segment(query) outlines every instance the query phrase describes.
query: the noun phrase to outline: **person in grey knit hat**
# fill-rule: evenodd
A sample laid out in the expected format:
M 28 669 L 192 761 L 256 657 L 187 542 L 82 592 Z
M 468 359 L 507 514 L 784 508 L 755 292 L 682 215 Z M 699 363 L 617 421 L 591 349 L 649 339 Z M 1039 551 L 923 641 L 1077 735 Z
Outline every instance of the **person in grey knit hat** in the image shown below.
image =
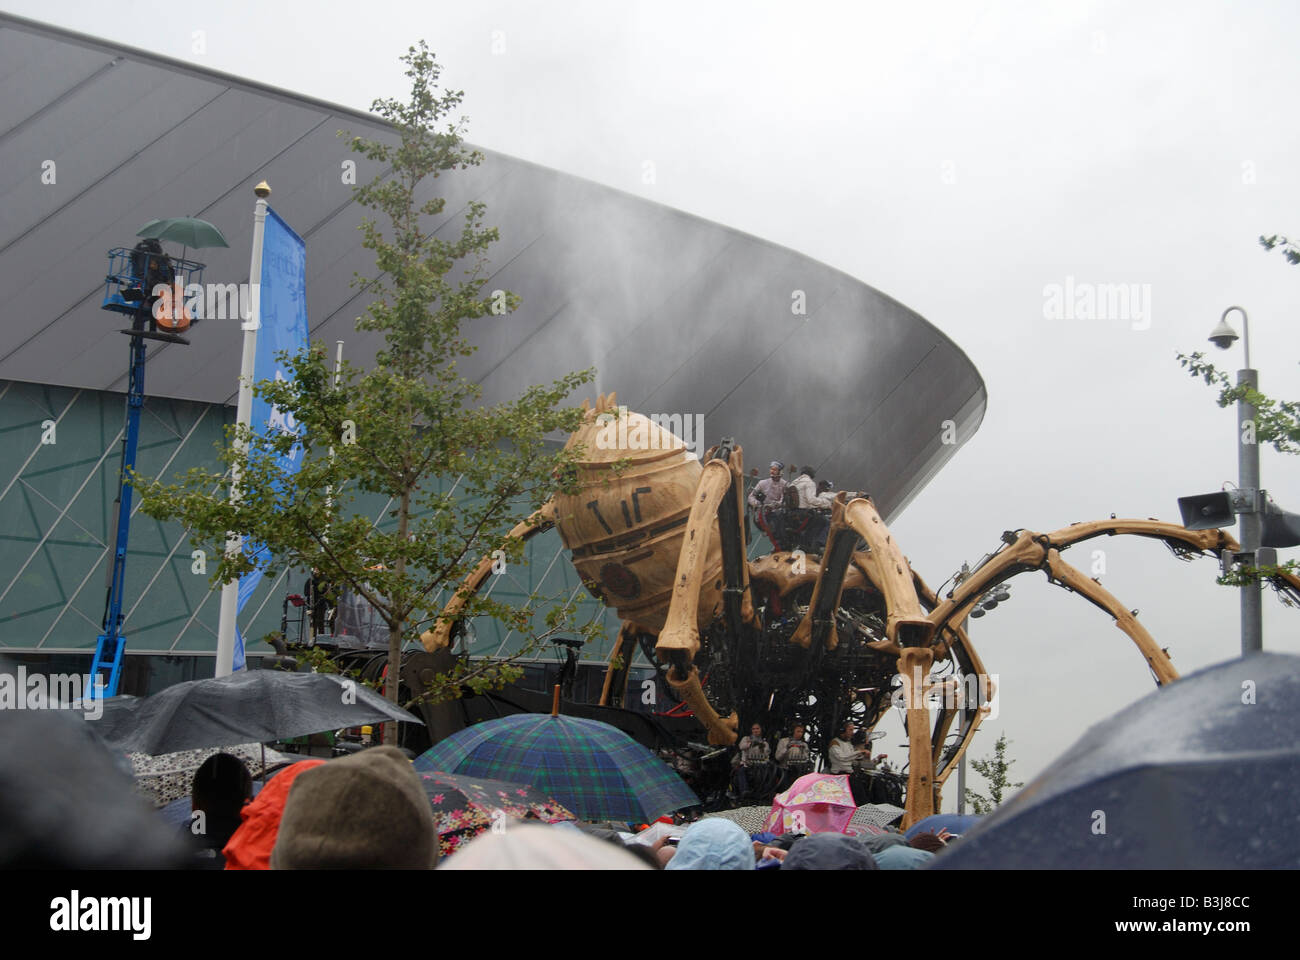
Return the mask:
M 432 869 L 438 862 L 437 834 L 430 803 L 406 757 L 395 747 L 381 746 L 329 762 L 301 774 L 292 784 L 269 865 L 273 869 Z

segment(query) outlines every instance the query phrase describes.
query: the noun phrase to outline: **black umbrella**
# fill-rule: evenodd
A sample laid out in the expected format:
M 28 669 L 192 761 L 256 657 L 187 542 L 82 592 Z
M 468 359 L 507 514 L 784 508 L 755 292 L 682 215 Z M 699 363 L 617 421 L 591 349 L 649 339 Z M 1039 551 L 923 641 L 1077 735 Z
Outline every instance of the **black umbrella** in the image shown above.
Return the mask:
M 0 710 L 0 869 L 42 869 L 161 868 L 182 866 L 193 857 L 175 829 L 160 819 L 135 789 L 131 777 L 96 734 L 93 722 L 84 722 L 78 710 L 10 710 Z
M 113 699 L 104 702 L 103 717 L 89 721 L 108 744 L 120 750 L 151 755 L 205 747 L 284 739 L 345 727 L 396 720 L 411 723 L 423 722 L 358 682 L 333 674 L 255 670 L 241 671 L 225 677 L 182 682 L 144 699 Z
M 1221 869 L 1300 867 L 1300 835 L 1296 796 L 1300 781 L 1300 656 L 1263 653 L 1208 667 L 1157 690 L 1092 729 L 1046 771 L 934 860 L 930 869 L 1044 868 Z

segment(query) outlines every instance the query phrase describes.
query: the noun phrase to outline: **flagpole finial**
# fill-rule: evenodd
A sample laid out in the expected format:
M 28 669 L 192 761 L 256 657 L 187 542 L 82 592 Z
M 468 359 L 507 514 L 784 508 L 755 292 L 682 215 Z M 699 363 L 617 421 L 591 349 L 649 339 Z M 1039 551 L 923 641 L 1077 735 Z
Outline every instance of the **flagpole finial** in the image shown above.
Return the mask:
M 271 188 L 267 182 L 264 180 L 255 185 L 254 192 L 257 197 L 261 199 L 265 199 L 271 195 Z

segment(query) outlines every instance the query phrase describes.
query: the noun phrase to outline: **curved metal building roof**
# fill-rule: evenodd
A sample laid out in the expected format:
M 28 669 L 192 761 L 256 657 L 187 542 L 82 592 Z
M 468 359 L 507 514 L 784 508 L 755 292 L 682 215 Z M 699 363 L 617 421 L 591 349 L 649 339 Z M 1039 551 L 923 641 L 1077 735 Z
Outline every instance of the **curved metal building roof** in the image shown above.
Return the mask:
M 709 221 L 503 154 L 486 151 L 483 165 L 431 182 L 448 201 L 439 228 L 458 232 L 468 200 L 483 200 L 502 238 L 492 252 L 489 287 L 513 290 L 524 302 L 516 313 L 479 320 L 470 334 L 480 351 L 462 365 L 491 402 L 574 369 L 598 367 L 598 387 L 644 413 L 703 417 L 705 440 L 736 436 L 755 467 L 772 458 L 815 465 L 840 488 L 869 489 L 886 517 L 894 516 L 980 425 L 987 401 L 983 381 L 963 352 L 924 318 L 869 286 L 810 258 Z M 354 274 L 370 275 L 374 263 L 357 230 L 362 214 L 343 175 L 344 161 L 355 160 L 360 183 L 383 171 L 348 149 L 338 130 L 373 138 L 393 135 L 372 116 L 187 64 L 7 15 L 0 19 L 0 379 L 125 392 L 128 345 L 116 316 L 99 310 L 107 248 L 134 243 L 136 230 L 150 218 L 194 214 L 220 226 L 232 248 L 201 251 L 206 282 L 247 282 L 255 182 L 270 181 L 273 207 L 307 242 L 309 320 L 315 340 L 346 340 L 349 360 L 362 364 L 373 356 L 377 338 L 354 330 L 369 294 L 351 286 Z M 191 347 L 152 344 L 146 387 L 149 395 L 217 403 L 233 403 L 242 341 L 238 321 L 209 320 L 195 328 Z

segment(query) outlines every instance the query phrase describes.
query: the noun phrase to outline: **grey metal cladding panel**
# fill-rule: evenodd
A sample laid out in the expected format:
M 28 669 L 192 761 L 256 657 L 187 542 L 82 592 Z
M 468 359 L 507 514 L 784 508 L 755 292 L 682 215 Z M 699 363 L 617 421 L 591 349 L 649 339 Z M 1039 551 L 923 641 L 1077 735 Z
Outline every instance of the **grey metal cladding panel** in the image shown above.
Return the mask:
M 959 350 L 922 318 L 869 286 L 806 257 L 687 214 L 511 157 L 485 152 L 484 164 L 422 184 L 421 197 L 445 195 L 445 210 L 428 224 L 448 239 L 458 234 L 470 199 L 487 203 L 486 223 L 500 228 L 501 240 L 489 253 L 488 289 L 510 288 L 524 299 L 520 311 L 471 323 L 466 335 L 481 350 L 461 364 L 492 402 L 516 395 L 520 386 L 595 364 L 599 390 L 618 389 L 621 400 L 646 412 L 705 414 L 708 439 L 735 434 L 756 466 L 773 456 L 816 464 L 841 486 L 868 485 L 887 515 L 955 451 L 951 446 L 934 447 L 934 422 L 976 404 L 965 418 L 978 426 L 985 396 L 978 374 Z M 373 294 L 350 287 L 354 273 L 373 274 L 373 255 L 361 247 L 357 227 L 367 212 L 352 202 L 341 164 L 354 159 L 362 183 L 381 171 L 380 165 L 352 152 L 336 131 L 393 139 L 382 123 L 330 105 L 55 31 L 0 28 L 0 50 L 35 44 L 46 52 L 1 65 L 22 90 L 45 92 L 28 103 L 0 96 L 22 125 L 0 144 L 0 192 L 14 192 L 19 203 L 2 207 L 0 294 L 7 306 L 0 332 L 0 377 L 120 390 L 125 388 L 126 346 L 118 318 L 98 310 L 105 249 L 132 242 L 137 226 L 150 217 L 193 213 L 220 225 L 234 248 L 202 251 L 208 282 L 246 282 L 253 182 L 270 180 L 275 208 L 307 241 L 309 324 L 317 340 L 345 339 L 349 361 L 365 366 L 382 341 L 353 328 Z M 152 346 L 147 387 L 150 395 L 231 402 L 241 342 L 239 325 L 233 320 L 207 320 L 195 328 L 192 347 Z M 40 170 L 11 172 L 43 139 L 75 161 L 59 167 L 59 193 L 25 196 Z M 795 288 L 808 295 L 807 318 L 789 312 Z M 143 90 L 149 109 L 122 109 Z
M 204 279 L 243 283 L 248 279 L 247 249 L 240 239 L 252 234 L 252 210 L 247 196 L 254 180 L 264 178 L 273 184 L 272 200 L 275 211 L 303 237 L 307 245 L 308 293 L 308 319 L 313 338 L 328 342 L 343 338 L 349 362 L 365 364 L 382 341 L 376 335 L 357 333 L 354 320 L 363 313 L 371 294 L 351 286 L 354 274 L 373 274 L 373 255 L 360 246 L 359 226 L 367 211 L 350 201 L 352 187 L 342 182 L 343 160 L 358 160 L 357 176 L 364 181 L 382 169 L 379 165 L 355 154 L 335 134 L 342 125 L 338 117 L 314 114 L 308 131 L 279 151 L 271 162 L 247 168 L 258 172 L 245 175 L 238 191 L 228 191 L 219 203 L 203 209 L 202 215 L 222 225 L 235 246 L 230 250 L 203 250 L 202 257 L 208 266 Z M 151 388 L 167 395 L 222 402 L 233 399 L 234 382 L 227 372 L 238 368 L 242 335 L 237 322 L 215 319 L 195 326 L 192 347 L 166 347 L 169 365 L 159 378 L 151 378 Z M 122 373 L 113 385 L 120 388 L 126 381 Z M 348 126 L 357 131 L 361 125 L 349 122 Z
M 552 174 L 544 179 L 533 171 L 534 194 L 550 201 L 548 221 L 555 226 L 493 279 L 523 296 L 523 308 L 510 318 L 509 329 L 519 334 L 510 355 L 493 360 L 484 384 L 486 393 L 507 395 L 523 375 L 544 380 L 573 368 L 597 365 L 602 390 L 618 389 L 621 398 L 634 405 L 643 402 L 662 379 L 646 369 L 666 370 L 673 364 L 671 338 L 692 326 L 691 311 L 699 307 L 682 294 L 684 286 L 709 273 L 705 267 L 735 236 L 728 231 L 609 191 Z M 513 225 L 512 219 L 503 224 L 503 233 Z
M 886 477 L 888 500 L 891 505 L 889 512 L 881 511 L 887 520 L 901 512 L 955 453 L 956 449 L 978 430 L 986 411 L 987 401 L 982 385 L 977 385 L 967 402 L 952 418 L 955 422 L 957 444 L 944 444 L 940 435 L 934 435 L 893 477 Z
M 15 78 L 15 94 L 12 102 L 7 100 L 0 104 L 0 117 L 7 121 L 0 129 L 0 133 L 12 127 L 15 117 L 22 116 L 21 108 L 37 101 L 41 104 L 48 102 L 48 92 L 43 80 L 34 88 L 30 79 L 26 82 L 28 89 L 39 89 L 40 93 L 28 93 L 24 98 L 26 103 L 19 102 L 18 87 L 25 77 L 29 78 L 33 75 L 29 68 L 33 62 L 49 56 L 53 48 L 47 43 L 36 43 L 27 35 L 0 26 L 0 83 Z M 71 51 L 61 51 L 68 59 L 68 63 L 74 62 Z
M 176 165 L 180 151 L 169 151 L 164 141 L 177 139 L 178 130 L 192 137 L 199 132 L 183 123 L 216 95 L 217 87 L 191 82 L 172 85 L 160 71 L 124 62 L 18 131 L 4 145 L 7 162 L 30 175 L 9 187 L 3 197 L 6 212 L 5 247 L 37 228 L 62 227 L 65 232 L 87 222 L 100 223 L 104 220 L 87 220 L 88 215 L 119 207 L 125 199 L 120 189 L 141 180 L 137 163 L 129 176 L 113 176 L 119 169 L 137 158 L 153 168 L 155 176 L 172 176 L 185 169 Z M 58 177 L 53 185 L 40 182 L 41 163 L 54 160 Z
M 920 361 L 909 366 L 905 376 L 895 375 L 889 394 L 870 408 L 860 425 L 845 437 L 837 452 L 847 468 L 846 487 L 850 478 L 861 482 L 874 497 L 884 516 L 895 515 L 915 491 L 920 474 L 928 469 L 931 475 L 977 428 L 984 409 L 983 385 L 969 373 L 969 363 L 947 343 L 939 342 L 929 345 Z M 953 420 L 959 444 L 943 444 L 943 426 L 945 420 Z
M 121 371 L 101 365 L 98 347 L 103 332 L 121 327 L 121 320 L 97 309 L 102 290 L 103 253 L 109 246 L 133 242 L 135 230 L 151 216 L 189 211 L 224 221 L 237 215 L 236 193 L 250 165 L 281 150 L 280 138 L 319 125 L 321 118 L 302 111 L 290 111 L 271 101 L 248 102 L 244 94 L 233 92 L 218 97 L 212 104 L 131 164 L 105 181 L 120 190 L 95 190 L 72 207 L 85 212 L 85 223 L 111 222 L 115 225 L 63 256 L 53 247 L 68 231 L 41 228 L 5 253 L 7 275 L 10 257 L 18 252 L 17 262 L 35 259 L 27 275 L 28 287 L 13 298 L 17 309 L 31 310 L 41 303 L 41 314 L 50 317 L 51 290 L 68 290 L 76 301 L 53 311 L 53 320 L 25 350 L 19 350 L 0 333 L 6 359 L 0 369 L 9 369 L 9 362 L 24 362 L 26 349 L 41 355 L 53 345 L 86 342 L 96 348 L 64 359 L 64 370 L 72 383 L 85 383 L 103 389 L 121 383 Z M 239 250 L 238 234 L 232 234 L 233 248 L 206 250 L 199 254 L 210 265 L 205 279 L 247 278 L 247 252 Z M 61 283 L 57 274 L 68 272 L 64 259 L 75 254 L 78 262 L 95 263 L 100 272 L 86 277 L 94 286 L 76 287 Z M 219 203 L 208 202 L 215 184 L 222 194 Z M 170 384 L 165 377 L 154 385 L 166 391 Z M 190 133 L 192 123 L 202 129 Z M 251 228 L 250 210 L 245 214 Z
M 6 133 L 111 63 L 112 56 L 19 31 L 0 27 L 0 108 L 0 135 Z
M 673 330 L 658 330 L 641 322 L 655 315 L 649 311 L 661 297 L 676 298 L 681 289 L 675 284 L 639 287 L 630 280 L 635 271 L 620 263 L 605 265 L 595 258 L 596 268 L 589 272 L 586 284 L 576 279 L 572 285 L 560 288 L 564 298 L 557 312 L 538 314 L 526 311 L 528 305 L 540 302 L 527 275 L 515 282 L 514 272 L 527 270 L 523 263 L 503 272 L 502 281 L 524 297 L 526 308 L 503 320 L 503 327 L 523 332 L 524 337 L 509 354 L 495 360 L 483 382 L 486 396 L 506 396 L 516 391 L 521 380 L 549 380 L 573 369 L 596 366 L 598 377 L 596 389 L 618 391 L 621 401 L 650 413 L 645 405 L 672 365 L 691 355 L 691 345 L 676 343 L 673 336 L 689 334 L 680 325 Z M 669 404 L 664 412 L 683 409 Z
M 371 255 L 359 247 L 355 228 L 360 216 L 354 204 L 339 214 L 340 195 L 331 185 L 341 183 L 340 168 L 332 157 L 313 165 L 334 143 L 335 119 L 305 112 L 289 117 L 292 145 L 272 144 L 276 156 L 268 163 L 251 164 L 231 173 L 228 186 L 217 199 L 195 212 L 221 226 L 232 244 L 230 249 L 206 249 L 192 253 L 206 263 L 205 281 L 240 284 L 248 281 L 249 260 L 246 240 L 252 229 L 252 205 L 247 202 L 253 183 L 264 176 L 286 185 L 284 190 L 275 189 L 272 198 L 277 213 L 304 236 L 308 249 L 308 318 L 316 337 L 324 336 L 317 326 L 347 294 L 353 271 L 374 263 Z M 234 394 L 234 379 L 221 374 L 238 368 L 243 336 L 236 318 L 210 318 L 195 325 L 189 347 L 167 346 L 157 352 L 167 360 L 156 376 L 152 365 L 149 372 L 149 392 L 221 403 Z M 125 389 L 125 367 L 113 371 L 112 389 Z M 348 313 L 345 327 L 350 330 L 357 311 Z M 321 249 L 331 250 L 335 260 L 317 255 Z M 298 177 L 288 177 L 287 170 L 297 165 Z M 276 104 L 271 116 L 284 108 Z
M 482 167 L 456 173 L 446 186 L 472 174 L 487 187 L 474 196 L 488 204 L 487 223 L 500 225 L 502 240 L 490 250 L 489 289 L 508 288 L 522 296 L 522 308 L 508 317 L 487 317 L 471 325 L 467 335 L 480 351 L 461 365 L 469 377 L 482 380 L 489 401 L 513 395 L 523 377 L 539 381 L 597 361 L 604 353 L 599 344 L 643 319 L 648 305 L 676 291 L 674 280 L 692 268 L 694 245 L 657 224 L 678 218 L 642 215 L 639 220 L 628 210 L 648 212 L 643 202 L 512 159 L 489 154 Z M 346 338 L 349 358 L 360 361 L 372 354 L 376 340 L 353 332 L 350 325 L 365 303 L 361 297 L 338 323 L 320 327 L 318 315 L 310 318 L 315 335 Z M 460 231 L 469 194 L 463 183 L 449 191 L 439 234 L 450 238 Z M 321 277 L 309 240 L 310 281 L 338 291 L 327 302 L 353 295 L 346 287 L 352 271 L 339 269 Z M 709 248 L 725 243 L 725 231 L 705 224 L 702 232 L 718 235 Z M 357 257 L 356 268 L 368 274 L 373 266 L 368 254 Z
M 257 140 L 260 126 L 269 146 L 276 124 L 240 94 L 229 93 L 210 98 L 210 107 L 164 134 L 130 162 L 98 174 L 96 186 L 65 202 L 57 212 L 3 252 L 5 287 L 24 284 L 8 298 L 9 305 L 22 314 L 45 318 L 41 335 L 66 340 L 80 330 L 103 324 L 106 316 L 96 308 L 103 289 L 104 251 L 112 246 L 132 243 L 137 227 L 156 214 L 171 215 L 198 202 L 207 183 L 238 181 L 229 152 L 217 149 L 237 136 Z M 5 363 L 15 359 L 13 332 L 0 332 L 0 355 Z M 85 224 L 105 224 L 98 232 L 86 232 Z M 69 276 L 86 277 L 74 285 L 67 280 Z M 75 263 L 82 269 L 70 275 L 69 266 Z
M 158 71 L 132 64 L 120 64 L 105 70 L 92 81 L 75 88 L 28 118 L 0 140 L 0 196 L 5 202 L 8 222 L 3 240 L 6 244 L 48 215 L 136 151 L 135 141 L 142 137 L 148 142 L 168 130 L 204 99 L 193 99 L 198 85 L 190 82 L 176 89 L 167 89 L 167 77 Z M 58 164 L 58 183 L 41 183 L 42 163 L 49 160 Z M 22 206 L 26 194 L 35 202 Z
M 911 311 L 857 282 L 811 262 L 801 270 L 810 286 L 808 320 L 775 312 L 774 319 L 790 333 L 776 332 L 776 348 L 769 348 L 762 322 L 748 322 L 740 336 L 722 337 L 701 344 L 701 349 L 673 379 L 673 396 L 682 402 L 681 411 L 706 412 L 705 429 L 709 443 L 731 433 L 747 448 L 751 467 L 776 457 L 797 465 L 810 464 L 840 488 L 869 489 L 885 517 L 897 512 L 912 482 L 919 448 L 939 442 L 941 421 L 957 416 L 974 392 L 982 398 L 982 387 L 966 359 L 929 325 Z M 748 437 L 739 432 L 744 425 L 761 425 L 761 434 Z M 819 295 L 833 280 L 839 283 L 819 306 Z M 782 293 L 783 278 L 776 275 L 772 297 Z M 946 445 L 937 454 L 945 461 L 955 448 Z M 715 401 L 719 390 L 726 391 L 724 400 Z M 767 353 L 755 366 L 756 353 Z M 762 346 L 755 351 L 750 335 Z
M 836 280 L 823 266 L 746 238 L 735 238 L 677 291 L 640 329 L 637 339 L 624 343 L 611 359 L 645 384 L 635 392 L 638 402 L 656 411 L 670 411 L 686 395 L 697 398 L 685 409 L 717 419 L 721 405 L 733 391 L 750 392 L 751 378 L 763 378 L 761 406 L 795 405 L 807 382 L 784 383 L 789 369 L 782 362 L 791 342 L 807 333 L 803 317 L 792 314 L 792 291 L 803 290 L 816 302 L 831 297 Z M 643 362 L 645 349 L 662 350 L 665 363 L 656 370 Z

